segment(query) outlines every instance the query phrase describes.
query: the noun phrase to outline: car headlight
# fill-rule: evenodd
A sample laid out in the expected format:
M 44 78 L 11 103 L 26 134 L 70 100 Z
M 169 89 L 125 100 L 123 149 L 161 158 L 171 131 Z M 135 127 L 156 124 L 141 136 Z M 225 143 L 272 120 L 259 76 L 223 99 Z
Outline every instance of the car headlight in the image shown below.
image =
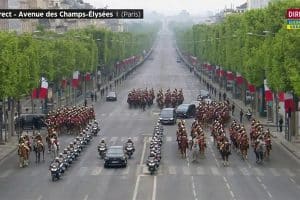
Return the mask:
M 162 118 L 159 118 L 159 120 L 162 120 Z
M 170 118 L 170 120 L 174 120 L 174 118 Z

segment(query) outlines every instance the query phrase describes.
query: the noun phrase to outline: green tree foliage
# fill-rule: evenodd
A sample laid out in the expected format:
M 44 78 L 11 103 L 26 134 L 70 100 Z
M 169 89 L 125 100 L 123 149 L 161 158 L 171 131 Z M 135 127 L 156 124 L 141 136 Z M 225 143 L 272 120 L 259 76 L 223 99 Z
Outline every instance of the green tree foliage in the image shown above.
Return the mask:
M 264 9 L 251 10 L 244 13 L 238 13 L 229 15 L 221 22 L 209 25 L 201 24 L 195 25 L 191 28 L 181 28 L 173 24 L 172 25 L 179 48 L 184 52 L 197 56 L 201 62 L 208 62 L 215 65 L 221 66 L 227 70 L 241 73 L 249 82 L 257 86 L 261 86 L 267 77 L 270 88 L 274 91 L 289 91 L 293 90 L 299 97 L 300 93 L 300 35 L 298 30 L 286 30 L 286 24 L 285 13 L 288 8 L 296 8 L 300 7 L 300 0 L 278 0 L 272 2 Z
M 141 54 L 143 50 L 150 49 L 160 25 L 160 23 L 146 25 L 141 25 L 141 29 L 135 30 L 128 32 L 114 32 L 104 29 L 99 29 L 92 27 L 80 30 L 76 30 L 70 31 L 64 34 L 59 34 L 52 32 L 46 32 L 41 28 L 34 34 L 29 34 L 17 35 L 16 33 L 0 32 L 0 99 L 11 97 L 18 99 L 25 94 L 29 94 L 33 88 L 39 87 L 41 75 L 58 86 L 62 78 L 72 78 L 72 72 L 77 70 L 82 73 L 95 71 L 96 67 L 100 64 L 104 65 L 106 71 L 110 73 L 114 71 L 114 64 L 118 61 L 136 55 Z

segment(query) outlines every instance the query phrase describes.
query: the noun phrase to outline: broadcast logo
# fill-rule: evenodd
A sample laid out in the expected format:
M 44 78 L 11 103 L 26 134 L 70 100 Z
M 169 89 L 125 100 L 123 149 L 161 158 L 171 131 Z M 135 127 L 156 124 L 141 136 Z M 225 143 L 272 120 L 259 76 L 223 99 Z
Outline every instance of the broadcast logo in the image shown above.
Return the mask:
M 300 29 L 300 8 L 290 8 L 292 9 L 287 9 L 286 15 L 287 23 L 287 29 L 289 30 L 296 29 Z

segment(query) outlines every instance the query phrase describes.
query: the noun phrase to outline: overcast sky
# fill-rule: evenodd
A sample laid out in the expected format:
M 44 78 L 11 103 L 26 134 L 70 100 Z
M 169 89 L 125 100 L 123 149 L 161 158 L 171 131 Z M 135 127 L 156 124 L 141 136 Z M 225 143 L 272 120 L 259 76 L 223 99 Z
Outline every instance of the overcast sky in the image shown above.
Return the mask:
M 191 14 L 197 14 L 202 13 L 208 11 L 216 11 L 219 9 L 224 9 L 226 5 L 228 9 L 233 5 L 234 7 L 238 6 L 247 1 L 248 0 L 84 0 L 84 2 L 87 2 L 98 8 L 101 8 L 107 5 L 108 8 L 115 9 L 119 8 L 144 9 L 144 11 L 148 11 L 153 10 L 160 12 L 164 14 L 174 14 L 178 13 L 182 10 L 187 10 Z

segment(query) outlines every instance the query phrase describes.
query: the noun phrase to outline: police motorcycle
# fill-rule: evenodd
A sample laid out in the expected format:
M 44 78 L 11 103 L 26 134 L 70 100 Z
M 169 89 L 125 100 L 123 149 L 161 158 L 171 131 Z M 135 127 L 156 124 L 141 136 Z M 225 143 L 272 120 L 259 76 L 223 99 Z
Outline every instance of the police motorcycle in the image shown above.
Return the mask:
M 104 159 L 106 154 L 107 149 L 106 144 L 103 138 L 100 143 L 99 143 L 97 147 L 99 155 L 101 158 L 102 159 Z
M 89 144 L 90 140 L 91 140 L 86 133 L 85 129 L 82 133 L 80 133 L 81 138 L 82 136 L 83 141 L 86 145 Z
M 64 172 L 65 169 L 63 167 L 63 163 L 60 163 L 59 159 L 57 156 L 52 163 L 50 165 L 49 169 L 51 173 L 52 181 L 59 180 Z
M 70 149 L 69 151 L 66 147 L 63 151 L 63 155 L 65 160 L 69 163 L 69 167 L 72 163 L 74 159 L 75 161 L 75 155 L 72 155 L 70 151 Z
M 75 147 L 73 143 L 70 143 L 69 147 L 70 147 L 72 153 L 75 157 L 76 160 L 79 155 L 80 154 L 78 148 Z
M 95 119 L 94 123 L 91 128 L 91 131 L 94 136 L 97 136 L 99 131 L 100 131 L 100 129 L 97 121 Z
M 67 157 L 65 157 L 63 153 L 60 153 L 59 156 L 59 160 L 62 164 L 63 162 L 63 165 L 65 169 L 66 170 L 70 165 L 69 161 Z
M 92 134 L 90 132 L 88 126 L 83 132 L 83 133 L 85 136 L 88 142 L 90 142 L 92 139 Z
M 125 147 L 124 148 L 125 152 L 129 159 L 131 158 L 135 150 L 134 145 L 131 139 L 132 138 L 128 138 L 128 140 L 125 144 Z
M 154 129 L 153 135 L 150 142 L 150 154 L 147 160 L 148 171 L 149 171 L 152 176 L 158 169 L 160 164 L 161 158 L 161 148 L 163 141 L 163 130 L 162 126 L 158 123 L 157 123 Z
M 83 148 L 86 147 L 87 143 L 87 142 L 84 138 L 82 133 L 80 133 L 80 135 L 76 137 L 76 139 L 78 142 Z
M 81 141 L 80 139 L 76 137 L 73 142 L 74 146 L 76 146 L 79 150 L 80 154 L 85 146 Z
M 152 176 L 155 172 L 156 172 L 158 167 L 156 158 L 153 156 L 149 156 L 147 160 L 148 171 L 149 171 Z

